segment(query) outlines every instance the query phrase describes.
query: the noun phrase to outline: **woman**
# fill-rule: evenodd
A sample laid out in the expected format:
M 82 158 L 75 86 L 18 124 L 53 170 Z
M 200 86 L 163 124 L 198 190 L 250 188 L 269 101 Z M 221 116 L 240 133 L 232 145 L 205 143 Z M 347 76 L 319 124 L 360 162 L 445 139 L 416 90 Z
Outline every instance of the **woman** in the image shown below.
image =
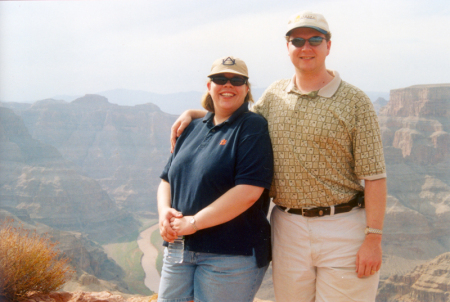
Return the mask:
M 202 100 L 203 107 L 209 111 L 206 117 L 192 122 L 177 141 L 174 151 L 161 176 L 162 180 L 158 190 L 158 206 L 161 235 L 166 242 L 171 242 L 179 236 L 184 236 L 184 251 L 182 264 L 169 262 L 166 248 L 161 277 L 158 301 L 253 301 L 271 258 L 270 247 L 270 226 L 266 218 L 269 204 L 268 191 L 271 183 L 273 171 L 273 156 L 266 120 L 259 115 L 249 112 L 248 103 L 253 101 L 251 96 L 247 68 L 242 60 L 231 56 L 218 59 L 213 63 L 207 86 L 207 91 Z

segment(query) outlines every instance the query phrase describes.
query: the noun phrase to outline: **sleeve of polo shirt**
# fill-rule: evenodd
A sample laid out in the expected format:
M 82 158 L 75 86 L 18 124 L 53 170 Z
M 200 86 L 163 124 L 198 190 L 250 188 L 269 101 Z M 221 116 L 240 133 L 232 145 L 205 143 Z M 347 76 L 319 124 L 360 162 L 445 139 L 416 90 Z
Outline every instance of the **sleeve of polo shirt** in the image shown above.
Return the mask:
M 194 127 L 195 122 L 191 122 L 186 128 L 181 135 L 177 140 L 173 153 L 171 154 L 170 155 L 169 159 L 161 174 L 160 173 L 160 178 L 168 182 L 169 182 L 168 174 L 174 157 L 175 157 L 179 150 L 184 140 L 189 134 L 195 126 Z
M 265 90 L 260 98 L 254 106 L 252 106 L 251 111 L 252 111 L 265 117 L 269 116 L 268 115 L 269 105 L 269 97 L 272 93 L 271 91 L 276 83 L 272 84 Z
M 370 100 L 363 92 L 354 97 L 361 97 L 356 104 L 355 120 L 356 124 L 355 133 L 353 141 L 353 147 L 355 163 L 355 173 L 359 179 L 374 180 L 384 178 L 386 177 L 386 170 L 382 143 L 381 138 L 381 133 L 376 113 Z
M 267 121 L 260 116 L 254 115 L 252 119 L 248 119 L 243 126 L 239 142 L 236 161 L 235 185 L 246 184 L 270 189 L 273 175 L 273 154 L 272 147 L 268 131 Z
M 160 178 L 168 182 L 169 182 L 168 175 L 171 164 L 173 158 L 173 154 L 172 153 L 168 161 L 161 174 L 160 173 Z
M 251 107 L 251 111 L 253 112 L 261 115 L 264 116 L 264 103 L 265 105 L 264 98 L 264 94 L 258 101 L 256 104 Z

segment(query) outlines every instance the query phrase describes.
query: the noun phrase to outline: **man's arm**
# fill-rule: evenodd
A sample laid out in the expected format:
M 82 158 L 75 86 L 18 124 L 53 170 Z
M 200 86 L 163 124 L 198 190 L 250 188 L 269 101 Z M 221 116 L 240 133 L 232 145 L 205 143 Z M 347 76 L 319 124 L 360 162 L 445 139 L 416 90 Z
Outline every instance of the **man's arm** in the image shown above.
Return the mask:
M 191 109 L 183 112 L 174 123 L 171 128 L 171 135 L 170 139 L 171 143 L 171 153 L 173 153 L 175 145 L 177 138 L 181 135 L 184 130 L 190 123 L 193 119 L 203 118 L 206 114 L 207 112 L 208 111 Z
M 386 184 L 386 178 L 375 180 L 365 180 L 365 198 L 366 222 L 368 227 L 382 230 L 383 226 L 386 204 L 386 197 L 387 193 Z M 356 271 L 359 277 L 369 276 L 374 274 L 372 271 L 376 272 L 380 269 L 382 261 L 382 250 L 381 245 L 382 235 L 378 234 L 367 234 L 366 237 L 357 254 L 356 261 Z

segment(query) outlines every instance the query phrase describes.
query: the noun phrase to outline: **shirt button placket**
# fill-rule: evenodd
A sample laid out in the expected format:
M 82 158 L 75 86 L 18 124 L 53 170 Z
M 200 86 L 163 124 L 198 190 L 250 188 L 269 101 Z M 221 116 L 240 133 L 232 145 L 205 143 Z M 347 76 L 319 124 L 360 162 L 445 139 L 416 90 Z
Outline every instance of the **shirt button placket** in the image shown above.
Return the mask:
M 216 131 L 213 127 L 212 129 L 210 129 L 208 133 L 201 144 L 200 143 L 199 150 L 206 146 L 211 138 L 215 132 Z

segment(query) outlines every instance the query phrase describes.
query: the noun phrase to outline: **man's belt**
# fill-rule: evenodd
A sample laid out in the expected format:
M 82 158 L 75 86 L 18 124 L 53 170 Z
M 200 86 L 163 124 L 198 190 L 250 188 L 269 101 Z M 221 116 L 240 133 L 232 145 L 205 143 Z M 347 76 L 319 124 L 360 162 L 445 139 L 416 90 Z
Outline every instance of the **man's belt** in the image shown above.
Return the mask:
M 341 204 L 335 206 L 329 207 L 302 208 L 298 209 L 299 208 L 289 208 L 281 206 L 278 206 L 280 209 L 288 213 L 305 216 L 306 217 L 321 217 L 327 215 L 331 215 L 343 213 L 351 211 L 355 207 L 359 207 L 364 208 L 364 193 L 360 191 L 352 200 L 347 203 Z

